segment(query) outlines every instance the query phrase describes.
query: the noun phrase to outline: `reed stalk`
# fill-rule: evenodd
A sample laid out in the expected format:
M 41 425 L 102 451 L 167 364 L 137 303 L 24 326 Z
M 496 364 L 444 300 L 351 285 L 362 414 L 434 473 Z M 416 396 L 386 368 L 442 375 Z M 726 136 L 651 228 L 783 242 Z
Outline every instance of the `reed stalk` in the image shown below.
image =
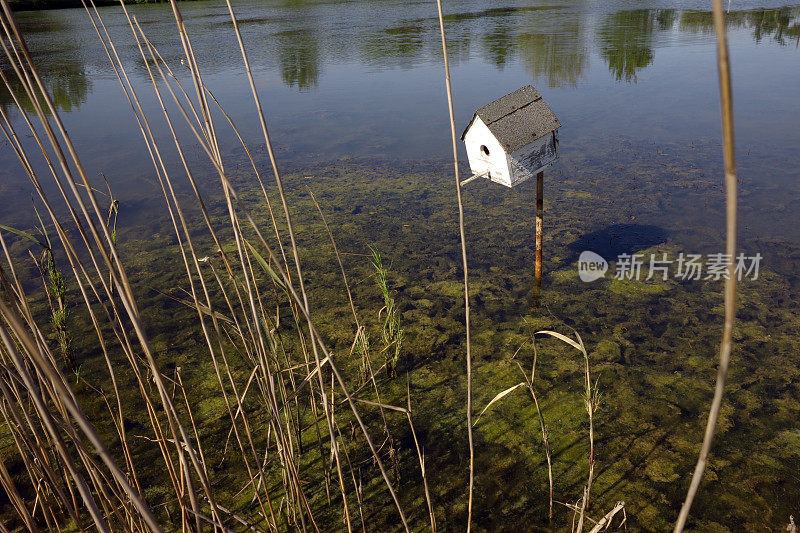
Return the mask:
M 108 186 L 107 198 L 92 183 L 37 70 L 5 0 L 1 0 L 0 43 L 13 71 L 0 77 L 25 121 L 18 131 L 0 107 L 0 127 L 39 197 L 42 233 L 53 232 L 41 270 L 45 286 L 68 276 L 69 283 L 49 292 L 51 314 L 67 310 L 66 297 L 81 294 L 74 312 L 87 317 L 103 363 L 95 377 L 67 374 L 41 323 L 39 304 L 27 294 L 2 231 L 0 239 L 5 264 L 0 265 L 0 410 L 23 468 L 11 474 L 0 460 L 0 483 L 24 528 L 56 530 L 66 527 L 104 531 L 219 530 L 318 531 L 326 527 L 316 506 L 325 497 L 349 532 L 368 523 L 363 477 L 372 468 L 371 485 L 385 486 L 405 531 L 413 527 L 396 490 L 401 452 L 416 456 L 426 505 L 421 520 L 437 530 L 428 459 L 412 412 L 410 382 L 406 389 L 405 408 L 390 404 L 378 378 L 395 376 L 402 339 L 399 311 L 386 283 L 386 272 L 377 253 L 374 258 L 385 306 L 384 337 L 385 360 L 374 369 L 368 339 L 332 229 L 315 195 L 308 189 L 331 242 L 353 317 L 354 334 L 351 352 L 334 353 L 316 324 L 288 198 L 233 5 L 226 2 L 276 187 L 270 191 L 237 125 L 207 85 L 178 2 L 170 1 L 185 68 L 173 70 L 123 2 L 120 6 L 149 83 L 146 92 L 135 86 L 99 11 L 91 0 L 83 3 L 143 139 L 173 232 L 181 286 L 167 296 L 185 306 L 203 356 L 200 361 L 221 404 L 214 414 L 231 427 L 221 431 L 222 450 L 209 445 L 198 400 L 207 392 L 194 390 L 180 367 L 164 371 L 164 358 L 147 337 L 147 310 L 140 310 L 137 289 L 128 276 L 116 226 L 119 204 Z M 453 153 L 464 286 L 466 342 L 466 416 L 469 452 L 467 530 L 472 529 L 475 474 L 472 365 L 468 257 L 449 64 L 441 0 L 437 2 Z M 239 197 L 220 141 L 223 129 L 229 126 L 246 152 L 270 218 L 254 213 Z M 594 414 L 597 387 L 590 380 L 588 355 L 579 336 L 568 342 L 584 354 L 589 425 L 589 471 L 582 504 L 574 507 L 580 529 L 587 517 L 594 472 Z M 196 146 L 216 172 L 226 211 L 223 217 L 212 216 L 190 150 Z M 530 376 L 521 368 L 525 381 L 498 395 L 489 405 L 517 388 L 528 387 L 539 417 L 549 477 L 549 515 L 552 521 L 554 484 L 549 436 L 535 390 L 536 344 Z M 400 412 L 411 433 L 407 449 L 392 433 L 392 414 Z M 167 494 L 152 508 L 142 496 L 151 483 Z M 101 402 L 100 416 L 89 418 L 80 405 L 87 397 Z M 18 479 L 36 493 L 36 502 L 25 502 Z M 222 487 L 216 472 L 225 468 L 234 485 Z M 155 460 L 143 477 L 140 450 Z M 150 91 L 158 111 L 148 115 L 144 93 Z M 25 111 L 20 97 L 31 99 L 36 125 Z M 131 435 L 129 419 L 143 420 L 145 428 Z M 52 179 L 58 193 L 48 197 L 43 181 Z M 622 510 L 617 506 L 596 524 L 607 523 Z M 361 363 L 355 387 L 348 379 L 356 363 Z M 179 160 L 173 169 L 165 155 L 174 149 Z M 19 140 L 30 134 L 40 154 Z M 279 194 L 278 215 L 273 210 L 270 195 Z M 188 199 L 179 193 L 182 182 L 192 189 Z M 55 343 L 66 342 L 66 328 L 60 328 Z M 119 440 L 119 451 L 111 451 L 107 438 Z M 46 172 L 38 172 L 35 157 L 45 161 Z M 371 435 L 383 431 L 383 442 Z M 159 141 L 159 128 L 169 137 Z
M 701 448 L 685 499 L 674 527 L 674 533 L 680 533 L 684 529 L 694 499 L 706 468 L 722 403 L 732 347 L 732 335 L 736 309 L 736 283 L 734 259 L 736 255 L 737 239 L 737 173 L 734 149 L 734 133 L 730 59 L 728 52 L 727 35 L 722 0 L 712 0 L 714 23 L 717 41 L 717 60 L 719 75 L 720 99 L 722 122 L 724 167 L 726 195 L 726 253 L 731 259 L 727 269 L 727 274 L 724 285 L 724 313 L 723 330 L 719 350 L 719 360 L 715 388 Z
M 449 63 L 442 5 L 442 0 L 437 0 L 437 9 L 443 55 L 446 91 L 450 124 L 456 194 L 459 216 L 459 231 L 460 237 L 464 284 L 465 314 L 466 370 L 467 391 L 466 412 L 466 424 L 468 437 L 469 457 L 469 478 L 466 529 L 468 533 L 472 526 L 473 496 L 474 488 L 474 452 L 472 410 L 472 364 L 470 326 L 468 259 L 466 247 L 466 235 L 460 176 L 458 161 L 457 137 L 455 124 Z

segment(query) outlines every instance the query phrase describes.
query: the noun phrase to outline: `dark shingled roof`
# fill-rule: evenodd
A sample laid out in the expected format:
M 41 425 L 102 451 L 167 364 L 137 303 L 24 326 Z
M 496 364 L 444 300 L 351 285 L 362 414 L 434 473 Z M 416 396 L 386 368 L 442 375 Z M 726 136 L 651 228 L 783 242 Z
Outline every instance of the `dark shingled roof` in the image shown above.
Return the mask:
M 507 95 L 477 110 L 461 137 L 463 139 L 476 117 L 480 117 L 507 152 L 512 153 L 559 128 L 561 124 L 535 88 L 529 85 Z

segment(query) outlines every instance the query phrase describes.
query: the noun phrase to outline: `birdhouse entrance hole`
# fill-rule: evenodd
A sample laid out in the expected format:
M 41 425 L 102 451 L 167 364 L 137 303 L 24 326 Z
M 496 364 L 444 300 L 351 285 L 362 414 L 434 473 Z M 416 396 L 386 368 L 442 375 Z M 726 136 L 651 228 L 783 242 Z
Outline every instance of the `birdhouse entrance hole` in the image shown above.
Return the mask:
M 490 153 L 488 148 L 484 145 L 482 145 L 480 146 L 480 150 L 485 156 L 489 156 Z

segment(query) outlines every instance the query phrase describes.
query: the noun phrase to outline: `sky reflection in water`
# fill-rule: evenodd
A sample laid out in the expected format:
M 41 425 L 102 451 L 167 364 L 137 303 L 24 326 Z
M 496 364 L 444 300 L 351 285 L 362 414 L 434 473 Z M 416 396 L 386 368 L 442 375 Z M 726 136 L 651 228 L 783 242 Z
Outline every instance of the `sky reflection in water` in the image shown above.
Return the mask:
M 562 121 L 562 152 L 567 160 L 576 152 L 606 159 L 614 137 L 657 144 L 719 138 L 719 127 L 713 22 L 705 3 L 685 1 L 641 4 L 618 0 L 601 6 L 575 1 L 530 6 L 517 1 L 491 8 L 472 0 L 448 2 L 446 18 L 458 128 L 465 125 L 475 108 L 531 82 L 541 90 Z M 435 8 L 431 3 L 400 0 L 381 2 L 258 2 L 249 0 L 235 3 L 281 162 L 292 166 L 347 157 L 368 157 L 382 160 L 447 159 L 449 140 Z M 79 9 L 18 14 L 29 44 L 91 174 L 105 173 L 122 199 L 143 201 L 156 196 L 151 168 L 137 126 L 85 12 Z M 734 74 L 738 150 L 754 159 L 742 162 L 742 179 L 756 189 L 799 195 L 796 179 L 798 135 L 791 111 L 800 105 L 800 7 L 736 1 L 728 16 Z M 181 5 L 207 83 L 250 143 L 258 145 L 260 135 L 224 4 L 201 1 Z M 117 7 L 100 9 L 139 92 L 154 117 L 159 115 L 144 66 Z M 132 6 L 146 33 L 178 73 L 181 51 L 168 5 Z M 30 188 L 10 150 L 0 150 L 0 191 L 10 199 L 28 197 Z M 22 125 L 5 90 L 0 92 L 0 104 Z M 242 157 L 232 134 L 225 132 L 229 156 Z M 770 161 L 769 173 L 763 171 L 762 161 Z

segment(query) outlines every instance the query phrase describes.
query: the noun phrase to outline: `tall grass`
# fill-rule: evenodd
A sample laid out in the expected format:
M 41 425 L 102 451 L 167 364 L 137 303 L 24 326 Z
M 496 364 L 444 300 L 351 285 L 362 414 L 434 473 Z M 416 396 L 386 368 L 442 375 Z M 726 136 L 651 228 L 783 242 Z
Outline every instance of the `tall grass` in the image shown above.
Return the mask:
M 219 105 L 205 84 L 177 3 L 171 6 L 194 94 L 190 96 L 134 17 L 121 5 L 170 135 L 169 143 L 159 143 L 154 132 L 156 117 L 148 115 L 99 13 L 91 3 L 85 5 L 142 135 L 171 220 L 190 297 L 186 302 L 194 311 L 231 428 L 229 438 L 236 452 L 225 461 L 238 460 L 247 478 L 230 492 L 253 502 L 255 512 L 242 517 L 233 503 L 219 500 L 210 461 L 218 456 L 204 444 L 179 371 L 164 374 L 156 359 L 126 269 L 117 252 L 115 202 L 104 212 L 67 132 L 41 80 L 7 4 L 3 1 L 3 50 L 27 96 L 34 104 L 39 126 L 24 118 L 51 175 L 39 176 L 32 161 L 38 155 L 30 152 L 8 117 L 2 115 L 2 128 L 35 188 L 70 267 L 105 360 L 113 390 L 102 394 L 123 455 L 110 454 L 88 417 L 80 409 L 66 376 L 50 351 L 6 245 L 0 336 L 3 342 L 3 411 L 32 486 L 40 497 L 32 513 L 22 498 L 13 498 L 22 522 L 34 530 L 42 520 L 50 529 L 69 522 L 84 530 L 87 518 L 101 531 L 159 529 L 162 522 L 193 530 L 249 526 L 276 531 L 288 528 L 320 530 L 318 514 L 311 506 L 306 479 L 317 475 L 308 454 L 316 449 L 328 500 L 338 501 L 347 530 L 356 527 L 355 506 L 363 522 L 361 481 L 364 444 L 395 505 L 400 522 L 408 527 L 406 517 L 383 462 L 396 455 L 385 419 L 383 423 L 389 446 L 378 448 L 356 402 L 377 404 L 381 413 L 390 406 L 367 400 L 369 389 L 356 398 L 315 326 L 288 205 L 259 100 L 232 6 L 228 5 L 280 197 L 282 212 L 274 213 L 266 188 L 262 187 L 271 223 L 263 229 L 240 201 L 223 160 L 212 102 Z M 131 408 L 147 413 L 149 441 L 162 460 L 164 479 L 173 494 L 154 509 L 144 501 L 137 455 L 125 422 Z M 213 220 L 202 197 L 187 152 L 196 143 L 216 171 L 227 208 L 227 225 Z M 218 255 L 206 256 L 175 188 L 181 178 L 191 185 L 205 229 Z M 120 371 L 133 376 L 139 398 L 134 406 L 117 385 Z M 64 218 L 41 184 L 51 178 L 69 218 Z M 180 171 L 174 172 L 163 160 L 171 143 L 180 157 Z M 282 313 L 289 312 L 294 340 L 277 331 Z M 343 433 L 341 423 L 356 423 L 361 435 Z M 354 338 L 367 350 L 365 331 L 358 325 Z M 9 494 L 17 494 L 10 476 L 2 476 Z M 360 457 L 355 465 L 347 450 L 355 445 Z M 189 138 L 180 138 L 178 123 L 189 127 Z M 376 384 L 375 373 L 368 362 L 371 383 Z M 401 408 L 411 425 L 410 409 Z
M 179 367 L 166 369 L 147 333 L 146 319 L 117 246 L 117 201 L 95 189 L 34 63 L 6 0 L 0 0 L 0 44 L 17 82 L 0 73 L 25 124 L 19 130 L 0 107 L 0 128 L 28 177 L 42 207 L 41 240 L 29 235 L 43 250 L 39 265 L 58 353 L 9 244 L 0 229 L 4 263 L 0 265 L 0 408 L 23 473 L 16 475 L 0 460 L 0 481 L 23 529 L 119 531 L 179 529 L 186 531 L 368 529 L 364 486 L 390 504 L 399 528 L 411 530 L 409 512 L 400 501 L 424 500 L 431 531 L 438 528 L 424 444 L 415 427 L 409 384 L 405 407 L 384 402 L 378 377 L 397 377 L 404 334 L 380 254 L 372 249 L 372 263 L 384 306 L 379 312 L 382 352 L 376 354 L 357 310 L 334 235 L 316 198 L 311 194 L 332 243 L 352 314 L 352 347 L 349 360 L 334 355 L 316 324 L 289 203 L 235 11 L 229 0 L 226 4 L 250 89 L 278 201 L 271 197 L 257 162 L 235 124 L 206 85 L 177 1 L 170 2 L 185 71 L 175 73 L 125 4 L 119 4 L 150 83 L 147 96 L 139 94 L 95 4 L 83 3 L 140 132 L 173 229 L 186 297 L 178 298 L 191 313 L 223 412 L 228 437 L 222 450 L 206 437 L 200 411 Z M 466 429 L 469 452 L 466 530 L 472 528 L 475 468 L 469 278 L 464 208 L 461 193 L 448 58 L 441 1 L 437 0 L 451 129 L 464 284 L 466 343 Z M 540 331 L 576 349 L 585 360 L 585 406 L 589 422 L 587 475 L 581 500 L 573 506 L 576 531 L 605 529 L 625 507 L 621 501 L 596 522 L 588 517 L 595 465 L 594 419 L 598 385 L 591 380 L 589 355 L 580 337 Z M 224 129 L 231 128 L 247 154 L 268 215 L 264 223 L 239 197 L 219 140 Z M 68 325 L 68 293 L 76 299 L 72 308 L 91 325 L 81 345 L 92 347 L 104 365 L 102 385 L 77 378 L 84 390 L 79 395 L 72 380 L 73 347 Z M 530 376 L 519 366 L 525 380 L 496 396 L 484 410 L 519 387 L 529 390 L 538 414 L 548 469 L 550 518 L 553 514 L 555 484 L 549 435 L 535 389 L 536 342 Z M 213 217 L 200 190 L 189 150 L 197 146 L 212 169 L 225 203 L 225 216 Z M 420 484 L 405 480 L 403 498 L 396 489 L 399 470 L 396 415 L 411 437 Z M 726 286 L 726 330 L 718 389 L 724 384 L 723 361 L 727 369 L 733 292 Z M 102 411 L 89 417 L 81 405 L 87 394 Z M 175 150 L 179 157 L 177 170 L 165 162 L 165 152 Z M 143 99 L 158 103 L 158 113 L 146 114 Z M 176 192 L 183 182 L 191 186 L 191 201 Z M 708 422 L 712 434 L 722 392 Z M 31 101 L 34 111 L 26 114 L 21 98 Z M 199 236 L 193 212 L 200 213 L 202 232 Z M 166 126 L 167 141 L 159 141 L 157 132 Z

